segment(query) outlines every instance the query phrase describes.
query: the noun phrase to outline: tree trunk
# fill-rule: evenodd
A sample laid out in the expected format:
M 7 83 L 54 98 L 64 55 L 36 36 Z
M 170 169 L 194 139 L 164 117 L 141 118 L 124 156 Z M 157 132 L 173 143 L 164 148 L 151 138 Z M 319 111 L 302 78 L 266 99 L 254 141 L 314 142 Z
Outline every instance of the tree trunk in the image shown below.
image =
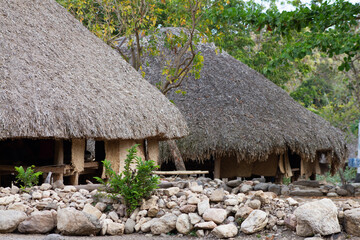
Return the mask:
M 180 152 L 176 144 L 175 140 L 168 140 L 167 143 L 169 147 L 171 154 L 173 157 L 176 169 L 177 170 L 179 171 L 186 170 L 185 165 Z

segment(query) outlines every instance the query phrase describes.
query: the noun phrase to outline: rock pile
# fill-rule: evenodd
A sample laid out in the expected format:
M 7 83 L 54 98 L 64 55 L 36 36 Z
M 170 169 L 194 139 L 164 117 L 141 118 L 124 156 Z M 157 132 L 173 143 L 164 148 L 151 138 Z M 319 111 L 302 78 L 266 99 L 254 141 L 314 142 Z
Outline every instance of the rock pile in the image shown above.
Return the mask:
M 57 186 L 57 188 L 47 184 L 32 188 L 30 192 L 22 192 L 17 187 L 7 188 L 0 188 L 0 233 L 7 233 L 17 231 L 21 233 L 45 233 L 54 232 L 66 235 L 118 235 L 139 232 L 156 235 L 166 234 L 170 232 L 181 234 L 195 234 L 200 237 L 211 234 L 218 238 L 232 238 L 240 233 L 251 234 L 261 231 L 278 232 L 289 227 L 301 236 L 326 235 L 340 232 L 342 224 L 347 232 L 354 235 L 360 236 L 360 206 L 357 202 L 350 200 L 335 203 L 329 199 L 324 199 L 302 204 L 290 197 L 280 198 L 275 192 L 280 194 L 283 189 L 271 184 L 263 183 L 256 181 L 230 181 L 226 184 L 219 179 L 200 178 L 187 180 L 179 179 L 173 179 L 169 181 L 163 181 L 153 195 L 128 217 L 125 206 L 106 197 L 104 193 L 97 190 L 90 191 L 83 189 L 78 190 L 73 186 Z

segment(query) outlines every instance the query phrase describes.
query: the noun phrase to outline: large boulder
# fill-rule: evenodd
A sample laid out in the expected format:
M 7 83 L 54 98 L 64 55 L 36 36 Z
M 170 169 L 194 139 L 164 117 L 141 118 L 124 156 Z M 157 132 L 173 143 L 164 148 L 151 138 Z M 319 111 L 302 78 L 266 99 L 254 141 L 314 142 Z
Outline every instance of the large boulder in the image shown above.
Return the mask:
M 90 214 L 94 216 L 98 219 L 100 219 L 100 218 L 102 214 L 102 212 L 97 208 L 88 203 L 88 204 L 85 205 L 83 209 L 83 212 Z
M 175 229 L 178 217 L 176 215 L 169 213 L 167 213 L 159 219 L 155 218 L 155 220 L 149 220 L 152 221 L 152 222 L 150 226 L 151 233 L 155 235 L 165 234 Z
M 241 227 L 241 231 L 242 231 L 247 234 L 251 234 L 262 230 L 266 225 L 268 221 L 267 215 L 266 212 L 259 210 L 255 210 L 250 213 L 250 215 L 242 222 Z
M 190 221 L 189 216 L 186 214 L 180 214 L 182 215 L 178 216 L 176 224 L 176 228 L 178 232 L 183 234 L 187 234 L 191 231 L 192 227 L 192 225 Z
M 238 230 L 236 226 L 234 224 L 230 223 L 231 224 L 221 225 L 216 227 L 212 230 L 212 234 L 216 236 L 216 237 L 220 239 L 227 238 L 232 238 L 236 236 L 238 232 Z
M 24 212 L 12 210 L 0 210 L 0 233 L 8 233 L 13 232 L 17 228 L 19 224 L 27 218 L 27 216 Z
M 206 210 L 210 209 L 210 207 L 209 198 L 208 200 L 207 198 L 203 200 L 197 204 L 197 207 L 199 215 L 202 216 Z
M 297 219 L 297 223 L 296 230 L 297 235 L 305 237 L 310 236 L 317 234 L 324 235 L 328 235 L 340 232 L 341 230 L 337 215 L 337 208 L 335 204 L 329 199 L 323 199 L 316 201 L 307 203 L 297 208 L 294 213 Z
M 55 228 L 56 224 L 56 212 L 46 211 L 35 211 L 37 212 L 32 212 L 29 218 L 19 224 L 18 228 L 19 232 L 24 233 L 29 233 L 33 234 L 38 233 L 43 234 L 51 231 Z
M 125 227 L 124 224 L 112 222 L 109 222 L 107 225 L 107 229 L 106 233 L 110 235 L 122 235 L 124 232 Z
M 71 208 L 66 208 L 58 210 L 57 221 L 57 229 L 64 235 L 96 235 L 102 228 L 102 227 L 98 219 L 94 215 L 81 211 Z
M 214 190 L 211 195 L 210 197 L 210 201 L 215 202 L 222 202 L 224 200 L 225 194 L 223 189 L 221 188 Z
M 354 209 L 348 210 L 344 212 L 344 223 L 345 231 L 349 234 L 355 235 L 356 236 L 360 236 L 360 208 L 356 208 Z
M 206 221 L 212 221 L 216 223 L 216 224 L 220 224 L 226 219 L 227 215 L 227 214 L 226 210 L 223 209 L 211 208 L 207 210 L 206 210 L 203 215 L 203 219 Z

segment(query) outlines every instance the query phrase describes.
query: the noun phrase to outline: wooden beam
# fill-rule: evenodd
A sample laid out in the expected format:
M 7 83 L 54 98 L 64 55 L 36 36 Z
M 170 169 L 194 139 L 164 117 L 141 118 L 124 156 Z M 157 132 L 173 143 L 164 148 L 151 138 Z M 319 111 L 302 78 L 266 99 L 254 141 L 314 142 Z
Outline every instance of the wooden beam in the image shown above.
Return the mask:
M 151 172 L 154 174 L 163 175 L 182 175 L 199 174 L 207 174 L 210 172 L 208 171 L 193 170 L 195 171 L 188 170 L 190 171 L 155 171 Z
M 215 158 L 214 174 L 214 178 L 220 179 L 221 173 L 221 159 L 219 158 Z
M 35 173 L 36 172 L 40 171 L 46 173 L 50 172 L 54 173 L 59 174 L 63 173 L 65 168 L 66 168 L 66 165 L 57 166 L 55 165 L 50 165 L 46 166 L 39 166 L 34 168 Z M 0 171 L 4 172 L 15 173 L 16 173 L 14 165 L 0 165 Z M 28 166 L 24 166 L 22 167 L 26 170 Z

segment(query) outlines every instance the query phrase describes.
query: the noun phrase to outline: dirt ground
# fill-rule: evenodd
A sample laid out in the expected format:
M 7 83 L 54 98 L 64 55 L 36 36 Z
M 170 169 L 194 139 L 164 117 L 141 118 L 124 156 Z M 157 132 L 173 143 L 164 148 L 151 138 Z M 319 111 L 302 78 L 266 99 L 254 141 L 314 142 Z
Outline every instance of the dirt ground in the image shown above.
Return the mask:
M 188 236 L 172 236 L 168 235 L 164 236 L 151 236 L 143 234 L 129 234 L 131 235 L 113 236 L 76 236 L 63 236 L 64 240 L 148 240 L 152 239 L 159 240 L 184 240 L 207 239 L 217 239 L 211 235 L 204 238 L 199 238 Z M 283 232 L 275 234 L 271 233 L 262 232 L 258 234 L 246 235 L 242 233 L 234 239 L 237 240 L 302 240 L 305 238 L 295 235 L 292 231 L 284 230 Z M 46 235 L 35 235 L 13 234 L 0 234 L 0 240 L 43 240 Z M 360 237 L 349 236 L 345 234 L 341 233 L 333 236 L 324 237 L 324 239 L 329 240 L 346 240 L 344 239 L 360 240 Z

